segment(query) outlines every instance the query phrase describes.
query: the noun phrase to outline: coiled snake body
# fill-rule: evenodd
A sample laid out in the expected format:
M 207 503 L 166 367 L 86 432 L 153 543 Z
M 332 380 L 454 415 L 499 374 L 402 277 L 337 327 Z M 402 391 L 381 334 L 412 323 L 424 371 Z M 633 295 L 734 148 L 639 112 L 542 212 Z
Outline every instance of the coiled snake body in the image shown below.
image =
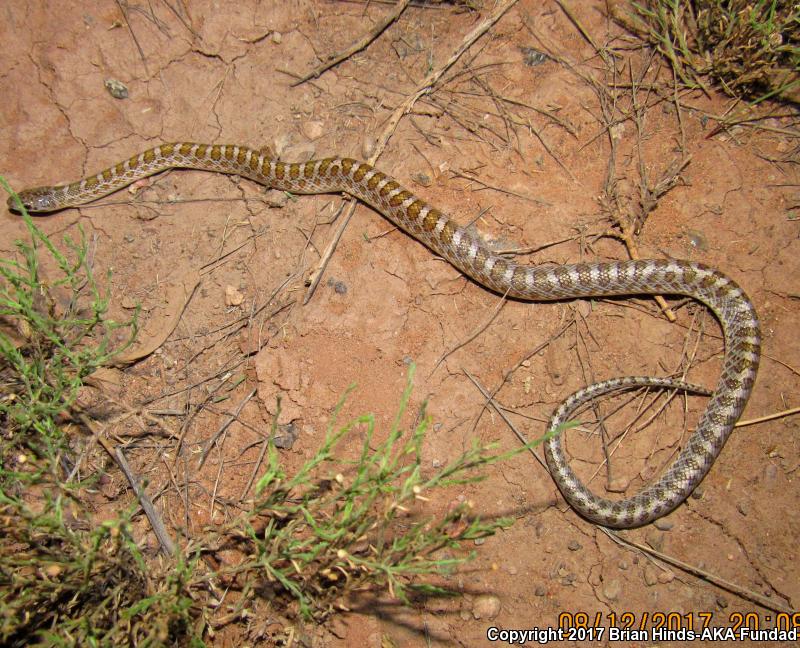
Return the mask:
M 345 192 L 365 202 L 475 281 L 498 293 L 525 300 L 543 300 L 643 294 L 685 294 L 707 305 L 721 322 L 725 339 L 725 352 L 720 379 L 695 430 L 673 463 L 656 482 L 631 498 L 618 501 L 607 500 L 592 494 L 571 470 L 559 435 L 551 436 L 544 446 L 549 470 L 565 498 L 583 517 L 608 527 L 625 528 L 643 525 L 669 512 L 682 503 L 706 475 L 721 450 L 751 393 L 760 359 L 760 329 L 753 304 L 736 283 L 718 271 L 698 263 L 673 260 L 645 260 L 585 263 L 542 267 L 520 265 L 492 253 L 484 241 L 464 229 L 400 185 L 397 181 L 366 163 L 347 158 L 335 157 L 300 163 L 286 163 L 243 146 L 171 143 L 159 145 L 101 172 L 69 185 L 43 187 L 21 191 L 19 197 L 29 212 L 47 212 L 88 203 L 150 175 L 172 168 L 193 168 L 239 175 L 276 189 L 303 194 Z M 552 431 L 583 403 L 605 393 L 638 386 L 669 387 L 708 394 L 706 390 L 679 381 L 647 377 L 630 377 L 606 381 L 583 389 L 569 397 L 554 414 L 549 427 Z M 12 196 L 8 203 L 13 210 L 16 204 Z

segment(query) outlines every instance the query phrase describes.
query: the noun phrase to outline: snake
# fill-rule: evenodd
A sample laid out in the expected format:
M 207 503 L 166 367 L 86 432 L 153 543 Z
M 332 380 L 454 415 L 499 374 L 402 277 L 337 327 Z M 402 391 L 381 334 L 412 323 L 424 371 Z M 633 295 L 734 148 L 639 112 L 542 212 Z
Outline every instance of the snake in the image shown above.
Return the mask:
M 550 301 L 619 296 L 674 295 L 689 297 L 707 306 L 720 322 L 724 337 L 724 351 L 718 385 L 713 391 L 676 379 L 645 376 L 630 376 L 603 381 L 576 391 L 557 408 L 549 423 L 543 450 L 549 472 L 567 502 L 585 519 L 606 527 L 622 529 L 643 526 L 673 511 L 692 493 L 709 472 L 744 409 L 753 388 L 760 359 L 761 334 L 755 306 L 736 282 L 717 270 L 697 262 L 669 259 L 597 261 L 557 265 L 523 265 L 494 253 L 481 237 L 463 227 L 401 185 L 397 180 L 368 163 L 347 157 L 328 157 L 300 163 L 285 162 L 269 153 L 242 146 L 178 142 L 161 144 L 73 183 L 26 189 L 9 198 L 8 205 L 15 212 L 45 213 L 84 205 L 149 176 L 173 168 L 196 169 L 242 176 L 267 187 L 296 194 L 345 193 L 362 201 L 483 287 L 500 295 L 526 301 Z M 607 499 L 592 492 L 574 472 L 564 449 L 562 427 L 582 405 L 603 395 L 643 387 L 702 393 L 709 397 L 698 423 L 673 461 L 655 481 L 625 499 Z

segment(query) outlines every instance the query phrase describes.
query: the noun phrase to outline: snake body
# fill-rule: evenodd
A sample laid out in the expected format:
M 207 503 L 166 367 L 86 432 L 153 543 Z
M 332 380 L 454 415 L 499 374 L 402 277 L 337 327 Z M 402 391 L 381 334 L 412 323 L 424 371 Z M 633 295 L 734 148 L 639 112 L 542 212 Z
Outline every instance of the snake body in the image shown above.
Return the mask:
M 591 493 L 570 468 L 559 433 L 552 436 L 544 443 L 548 468 L 566 500 L 584 517 L 607 527 L 626 528 L 643 525 L 669 512 L 681 504 L 708 473 L 743 410 L 752 390 L 760 359 L 760 329 L 754 306 L 742 289 L 731 279 L 714 269 L 698 263 L 676 260 L 641 260 L 583 263 L 541 267 L 520 265 L 493 253 L 486 243 L 401 186 L 397 181 L 369 164 L 345 157 L 332 157 L 300 163 L 287 163 L 244 146 L 169 142 L 150 149 L 75 183 L 24 190 L 18 196 L 29 212 L 48 212 L 81 205 L 116 191 L 140 179 L 171 168 L 192 168 L 242 176 L 269 187 L 301 194 L 344 192 L 365 202 L 465 274 L 492 291 L 523 300 L 542 301 L 607 296 L 659 294 L 688 295 L 709 307 L 720 321 L 726 342 L 720 378 L 694 431 L 671 466 L 656 481 L 632 497 L 614 502 Z M 550 422 L 551 432 L 583 403 L 608 392 L 642 386 L 709 392 L 677 380 L 630 376 L 592 385 L 574 393 L 559 407 Z M 8 203 L 11 209 L 17 204 L 12 196 Z

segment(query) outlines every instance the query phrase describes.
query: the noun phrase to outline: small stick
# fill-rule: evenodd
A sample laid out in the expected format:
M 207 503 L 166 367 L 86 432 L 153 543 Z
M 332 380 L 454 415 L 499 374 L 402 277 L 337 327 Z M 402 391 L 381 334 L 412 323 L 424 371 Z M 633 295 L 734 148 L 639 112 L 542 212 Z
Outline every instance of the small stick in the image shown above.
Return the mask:
M 618 543 L 627 545 L 638 549 L 646 554 L 657 558 L 687 573 L 694 575 L 746 600 L 753 602 L 775 612 L 780 612 L 791 614 L 795 611 L 787 606 L 781 605 L 775 601 L 722 578 L 700 568 L 646 546 L 623 537 L 616 532 L 598 526 L 609 538 Z
M 357 205 L 357 201 L 353 200 L 329 241 L 327 246 L 309 280 L 309 286 L 303 300 L 304 306 L 311 299 L 318 285 L 321 280 L 325 270 L 347 226 L 355 211 Z
M 291 88 L 297 86 L 309 80 L 318 78 L 322 73 L 335 66 L 357 52 L 363 49 L 379 36 L 387 27 L 398 19 L 408 5 L 411 0 L 399 0 L 395 6 L 394 10 L 360 39 L 338 54 L 331 57 L 328 62 L 322 64 L 298 80 L 291 84 Z
M 467 338 L 462 341 L 458 342 L 448 350 L 444 352 L 435 364 L 429 375 L 429 378 L 446 358 L 460 348 L 468 344 L 472 341 L 488 328 L 500 312 L 507 302 L 507 298 L 510 287 L 503 296 L 493 312 L 486 322 L 478 326 Z
M 93 421 L 84 414 L 79 414 L 80 421 L 92 432 L 94 437 L 117 464 L 125 475 L 136 495 L 159 541 L 163 553 L 168 556 L 175 556 L 176 548 L 160 516 L 155 509 L 152 502 L 146 492 L 139 485 L 138 481 L 128 463 L 121 447 L 114 447 L 95 426 Z
M 507 0 L 501 6 L 467 35 L 457 49 L 439 69 L 431 72 L 419 83 L 417 87 L 395 110 L 388 120 L 381 134 L 377 139 L 374 153 L 369 157 L 368 162 L 373 165 L 384 150 L 389 140 L 403 116 L 410 112 L 416 101 L 424 95 L 430 93 L 434 86 L 448 69 L 463 55 L 465 51 L 493 25 L 515 4 L 518 0 Z M 316 279 L 309 287 L 304 298 L 304 304 L 310 300 L 319 283 L 330 255 L 321 260 L 313 275 Z M 344 218 L 345 222 L 333 237 L 339 239 L 356 206 L 355 201 Z M 336 243 L 334 240 L 328 247 L 335 247 Z
M 759 417 L 753 419 L 741 420 L 736 423 L 734 427 L 741 427 L 760 423 L 785 417 L 794 415 L 800 413 L 800 407 L 793 408 L 770 414 Z
M 130 22 L 126 8 L 120 0 L 116 0 L 117 5 L 124 18 L 125 24 L 135 44 L 143 63 L 143 66 L 147 75 L 149 76 L 149 72 L 147 66 L 146 57 L 133 29 Z
M 547 347 L 569 329 L 575 323 L 574 319 L 564 324 L 558 331 L 553 334 L 546 340 L 540 344 L 531 351 L 526 353 L 513 367 L 506 371 L 499 383 L 490 394 L 490 398 L 494 398 L 502 387 L 515 372 L 529 359 Z M 476 429 L 481 417 L 486 408 L 487 403 L 484 403 L 480 413 L 477 416 L 473 427 L 473 431 Z
M 198 471 L 204 464 L 211 449 L 219 438 L 232 423 L 236 420 L 246 404 L 256 395 L 257 389 L 253 388 L 245 398 L 239 404 L 234 411 L 211 438 L 202 453 L 198 461 L 197 467 Z
M 478 380 L 469 373 L 466 369 L 461 368 L 465 375 L 470 379 L 486 400 L 484 405 L 490 405 L 510 428 L 523 445 L 529 443 L 529 439 L 526 439 L 524 435 L 519 431 L 513 423 L 506 415 L 501 407 L 497 403 L 494 398 L 482 385 Z M 544 469 L 549 472 L 545 462 L 532 447 L 528 450 Z

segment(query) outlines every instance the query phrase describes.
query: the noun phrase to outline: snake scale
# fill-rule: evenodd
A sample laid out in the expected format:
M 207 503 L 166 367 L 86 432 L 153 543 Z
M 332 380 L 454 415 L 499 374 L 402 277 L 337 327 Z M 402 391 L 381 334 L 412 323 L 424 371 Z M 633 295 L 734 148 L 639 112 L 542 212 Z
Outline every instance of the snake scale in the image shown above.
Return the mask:
M 486 243 L 401 186 L 395 179 L 366 163 L 343 157 L 332 157 L 300 163 L 287 163 L 244 146 L 167 142 L 72 184 L 28 189 L 18 195 L 29 212 L 48 212 L 81 205 L 116 191 L 140 179 L 171 168 L 192 168 L 242 176 L 268 187 L 300 194 L 344 192 L 365 202 L 485 288 L 515 298 L 535 301 L 625 295 L 668 294 L 689 296 L 708 306 L 720 321 L 724 333 L 725 349 L 720 378 L 695 429 L 674 461 L 657 481 L 632 497 L 615 502 L 592 494 L 570 468 L 559 433 L 551 436 L 544 445 L 548 468 L 566 500 L 585 518 L 608 527 L 626 528 L 644 525 L 668 513 L 682 503 L 707 474 L 743 410 L 752 391 L 760 358 L 760 329 L 754 306 L 742 289 L 732 280 L 714 269 L 698 263 L 676 260 L 640 260 L 584 263 L 549 266 L 523 266 L 493 253 Z M 550 431 L 568 419 L 578 406 L 605 393 L 642 386 L 679 389 L 709 394 L 708 390 L 675 380 L 646 377 L 627 377 L 602 382 L 582 389 L 566 399 L 551 418 Z M 16 211 L 13 196 L 7 204 Z

